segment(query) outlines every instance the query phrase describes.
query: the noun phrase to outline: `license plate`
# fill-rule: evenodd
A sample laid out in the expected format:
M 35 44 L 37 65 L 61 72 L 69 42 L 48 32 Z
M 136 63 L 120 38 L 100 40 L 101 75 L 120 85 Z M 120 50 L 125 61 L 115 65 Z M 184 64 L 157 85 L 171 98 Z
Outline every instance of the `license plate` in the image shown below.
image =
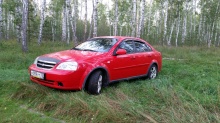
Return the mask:
M 39 72 L 31 70 L 31 76 L 36 77 L 34 78 L 44 79 L 44 73 Z

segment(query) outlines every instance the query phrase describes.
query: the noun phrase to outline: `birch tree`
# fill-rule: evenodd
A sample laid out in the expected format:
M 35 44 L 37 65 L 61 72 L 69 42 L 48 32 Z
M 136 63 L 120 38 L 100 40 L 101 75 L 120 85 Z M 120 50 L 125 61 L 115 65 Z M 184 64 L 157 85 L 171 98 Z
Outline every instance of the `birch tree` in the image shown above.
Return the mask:
M 93 11 L 90 21 L 90 23 L 89 34 L 88 39 L 91 38 L 92 32 L 93 27 L 92 29 L 93 26 L 94 16 L 93 12 L 94 14 L 94 11 Z
M 41 17 L 39 30 L 38 43 L 40 46 L 42 39 L 42 34 L 45 17 L 45 13 L 44 15 L 46 6 L 46 0 L 42 0 L 41 7 Z
M 140 18 L 139 27 L 138 28 L 137 37 L 141 38 L 140 37 L 142 28 L 143 28 L 144 20 L 145 6 L 145 0 L 142 0 L 142 4 L 140 12 L 141 13 Z
M 22 15 L 22 6 L 20 6 L 21 4 L 20 5 L 21 1 L 20 0 L 16 2 L 18 2 L 17 5 L 19 5 L 15 7 L 15 12 L 14 17 L 15 15 L 14 19 L 15 18 L 14 22 L 16 26 L 16 32 L 17 40 L 20 44 L 21 40 L 21 36 L 22 26 L 22 21 L 21 23 L 22 19 L 20 18 Z
M 22 39 L 22 48 L 23 52 L 27 52 L 28 51 L 27 42 L 27 35 L 28 21 L 28 7 L 29 5 L 28 0 L 23 0 L 23 7 L 22 22 L 22 29 L 21 33 Z
M 176 30 L 177 31 L 176 34 L 176 39 L 175 44 L 177 48 L 178 45 L 178 41 L 180 28 L 180 15 L 179 15 L 177 23 Z
M 77 45 L 77 41 L 76 32 L 76 26 L 77 28 L 76 24 L 77 26 L 78 16 L 78 0 L 74 0 L 74 31 L 75 29 L 74 33 L 74 37 L 75 45 Z
M 148 37 L 150 33 L 149 34 L 151 26 L 149 25 L 151 25 L 150 21 L 151 23 L 152 10 L 152 6 L 153 0 L 150 0 L 149 8 L 148 21 L 148 26 L 147 30 L 148 28 L 147 35 Z
M 85 24 L 84 31 L 84 42 L 86 40 L 87 28 L 87 0 L 85 0 L 85 14 L 84 19 L 85 17 L 84 24 Z
M 170 46 L 171 46 L 171 40 L 173 32 L 173 30 L 175 23 L 175 19 L 172 24 L 169 38 L 167 42 L 167 45 Z
M 66 4 L 65 2 L 63 6 L 63 10 L 62 23 L 62 41 L 65 42 L 67 38 L 67 33 L 66 35 L 67 29 L 67 20 L 65 19 L 67 19 L 66 15 L 67 17 L 66 8 Z
M 183 18 L 183 26 L 182 37 L 182 41 L 181 41 L 183 45 L 185 43 L 185 39 L 187 34 L 187 11 L 188 5 L 189 4 L 185 3 L 185 10 Z
M 3 0 L 0 0 L 0 42 L 2 39 L 2 32 L 3 28 L 2 30 L 3 26 L 3 22 L 2 24 L 3 19 L 2 17 L 3 15 L 2 14 L 3 10 L 2 12 L 2 6 Z
M 136 2 L 138 1 L 134 0 L 132 2 L 133 9 L 132 12 L 132 24 L 131 22 L 132 31 L 131 36 L 135 37 L 133 36 L 135 36 L 136 28 L 136 22 L 135 24 L 136 20 L 136 4 L 137 6 Z
M 10 36 L 9 38 L 10 28 L 11 24 L 10 26 L 12 19 L 11 21 L 11 16 L 9 12 L 8 10 L 7 16 L 6 20 L 7 18 L 6 27 L 6 39 L 9 40 Z
M 167 0 L 164 2 L 164 9 L 165 7 L 164 16 L 164 30 L 163 41 L 166 41 L 167 35 L 167 23 L 168 11 L 168 7 L 169 1 Z M 168 41 L 167 43 L 168 47 L 170 44 Z
M 70 42 L 70 19 L 69 18 L 71 17 L 68 16 L 69 14 L 68 15 L 69 11 L 67 1 L 66 2 L 66 7 L 67 5 L 66 10 L 66 15 L 67 13 L 66 18 L 67 25 L 66 23 L 67 27 L 67 44 L 71 43 Z
M 115 16 L 114 29 L 114 34 L 112 34 L 116 36 L 118 33 L 118 0 L 115 0 Z
M 97 10 L 97 8 L 98 0 L 93 0 L 93 37 L 96 37 L 97 35 L 97 18 L 98 20 L 97 16 L 98 17 L 97 13 L 98 15 Z

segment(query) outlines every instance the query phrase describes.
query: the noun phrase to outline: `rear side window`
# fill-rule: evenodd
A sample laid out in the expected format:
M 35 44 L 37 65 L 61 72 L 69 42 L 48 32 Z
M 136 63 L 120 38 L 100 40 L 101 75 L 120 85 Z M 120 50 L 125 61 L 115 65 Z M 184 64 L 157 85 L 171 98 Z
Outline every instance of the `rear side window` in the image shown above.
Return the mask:
M 152 51 L 151 47 L 144 43 L 139 41 L 135 41 L 134 43 L 136 52 L 145 52 Z

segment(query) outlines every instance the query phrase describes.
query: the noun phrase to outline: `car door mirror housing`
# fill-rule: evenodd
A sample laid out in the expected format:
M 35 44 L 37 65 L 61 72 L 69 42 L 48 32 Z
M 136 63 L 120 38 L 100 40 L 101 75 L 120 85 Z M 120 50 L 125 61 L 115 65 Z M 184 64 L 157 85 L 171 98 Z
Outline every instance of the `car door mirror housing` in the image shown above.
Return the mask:
M 127 53 L 128 52 L 124 49 L 119 49 L 116 51 L 116 55 L 123 55 Z

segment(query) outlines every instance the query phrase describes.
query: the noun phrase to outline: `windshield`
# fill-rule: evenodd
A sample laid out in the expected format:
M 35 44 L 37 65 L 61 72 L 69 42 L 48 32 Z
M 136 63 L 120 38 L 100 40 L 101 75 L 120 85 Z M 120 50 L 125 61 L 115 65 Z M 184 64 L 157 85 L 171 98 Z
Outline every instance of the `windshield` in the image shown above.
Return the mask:
M 91 39 L 79 45 L 72 49 L 77 50 L 87 51 L 102 52 L 108 52 L 111 48 L 117 41 L 116 39 L 110 38 L 94 38 L 96 39 Z

